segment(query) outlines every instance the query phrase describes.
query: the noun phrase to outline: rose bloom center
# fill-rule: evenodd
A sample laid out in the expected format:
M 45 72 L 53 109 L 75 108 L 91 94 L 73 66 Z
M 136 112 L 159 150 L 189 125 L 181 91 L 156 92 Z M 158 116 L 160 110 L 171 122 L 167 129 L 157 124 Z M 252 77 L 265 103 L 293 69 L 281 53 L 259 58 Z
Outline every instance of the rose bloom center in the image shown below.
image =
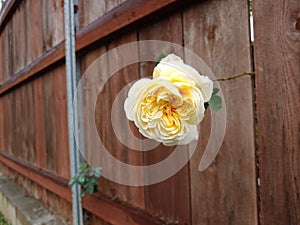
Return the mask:
M 150 129 L 158 126 L 158 127 L 162 133 L 161 135 L 168 135 L 164 132 L 167 132 L 169 136 L 171 134 L 175 135 L 181 132 L 182 128 L 182 124 L 180 116 L 176 108 L 172 103 L 172 98 L 167 99 L 160 99 L 154 95 L 149 95 L 141 101 L 141 119 L 144 124 Z

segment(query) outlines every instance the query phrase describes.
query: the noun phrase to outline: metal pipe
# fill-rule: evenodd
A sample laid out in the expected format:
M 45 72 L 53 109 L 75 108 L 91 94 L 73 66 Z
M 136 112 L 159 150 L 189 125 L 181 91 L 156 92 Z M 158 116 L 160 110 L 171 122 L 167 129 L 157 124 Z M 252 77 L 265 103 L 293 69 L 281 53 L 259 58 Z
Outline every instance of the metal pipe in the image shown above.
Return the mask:
M 79 152 L 76 147 L 76 143 L 74 134 L 76 133 L 76 109 L 77 109 L 75 100 L 73 108 L 73 101 L 76 88 L 76 67 L 75 44 L 74 9 L 74 4 L 73 0 L 64 0 L 64 13 L 65 35 L 66 64 L 66 74 L 67 94 L 68 116 L 68 122 L 69 144 L 70 167 L 71 177 L 73 177 L 78 174 L 79 168 Z M 73 221 L 73 225 L 83 225 L 82 208 L 80 193 L 80 185 L 76 184 L 72 186 L 72 207 Z

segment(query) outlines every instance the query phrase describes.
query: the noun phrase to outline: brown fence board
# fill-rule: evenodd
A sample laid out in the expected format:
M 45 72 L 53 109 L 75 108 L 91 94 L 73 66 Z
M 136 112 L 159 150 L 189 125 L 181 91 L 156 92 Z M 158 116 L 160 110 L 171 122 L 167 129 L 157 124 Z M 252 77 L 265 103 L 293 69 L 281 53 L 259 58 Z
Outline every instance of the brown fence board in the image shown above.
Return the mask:
M 25 157 L 21 157 L 29 162 L 35 164 L 36 159 L 35 138 L 35 128 L 34 123 L 35 125 L 34 114 L 34 108 L 33 85 L 32 83 L 27 83 L 26 86 L 25 84 L 21 93 L 22 105 L 22 109 L 21 111 L 22 115 L 19 122 L 20 122 L 22 131 L 22 144 L 21 148 L 22 148 L 21 152 L 23 152 Z
M 211 166 L 203 172 L 199 172 L 198 168 L 202 153 L 207 142 L 199 138 L 199 148 L 191 161 L 191 190 L 192 220 L 193 224 L 210 224 L 214 225 L 231 224 L 252 225 L 257 224 L 255 159 L 253 105 L 251 77 L 245 77 L 221 84 L 227 109 L 227 122 L 225 138 L 217 157 Z M 185 46 L 199 55 L 211 68 L 214 73 L 221 77 L 251 70 L 249 38 L 247 1 L 232 0 L 220 1 L 215 0 L 195 4 L 184 12 L 184 36 Z M 210 131 L 209 123 L 206 121 L 201 128 L 200 134 L 207 138 Z
M 138 21 L 142 20 L 144 16 L 148 16 L 165 7 L 172 6 L 175 2 L 175 0 L 161 1 L 154 1 L 140 0 L 138 1 L 128 1 L 108 13 L 104 16 L 99 18 L 94 22 L 83 29 L 80 29 L 76 37 L 76 51 L 79 51 L 121 29 L 129 26 Z M 0 95 L 1 95 L 10 89 L 18 85 L 22 82 L 34 76 L 35 76 L 43 70 L 51 66 L 64 58 L 65 51 L 64 46 L 64 42 L 60 42 L 59 44 L 52 48 L 49 47 L 51 41 L 46 33 L 48 32 L 50 22 L 48 22 L 47 16 L 44 15 L 42 20 L 43 40 L 43 50 L 50 50 L 39 58 L 33 61 L 33 63 L 24 68 L 20 73 L 16 74 L 14 78 L 7 81 L 0 89 Z M 7 39 L 8 43 L 6 45 L 10 47 L 6 48 L 8 51 L 6 55 L 10 55 L 11 40 L 10 24 L 6 25 L 6 29 L 8 29 L 7 35 L 9 36 Z M 42 1 L 42 13 L 48 8 L 51 9 L 51 6 L 46 5 L 45 0 Z M 8 64 L 8 74 L 12 74 L 11 69 L 12 65 Z M 41 18 L 37 12 L 36 18 Z M 36 9 L 40 5 L 35 5 Z M 178 3 L 177 8 L 181 5 Z M 37 32 L 38 34 L 40 29 L 39 28 Z
M 6 25 L 6 24 L 11 18 L 17 8 L 22 0 L 12 0 L 1 3 L 4 5 L 2 5 L 3 9 L 1 10 L 0 21 L 0 35 L 1 33 Z
M 79 18 L 80 28 L 84 27 L 87 25 L 91 23 L 111 10 L 116 7 L 120 4 L 119 0 L 100 0 L 88 1 L 80 0 L 78 4 L 79 6 Z
M 127 205 L 116 203 L 112 200 L 100 194 L 95 195 L 87 196 L 83 199 L 83 206 L 88 210 L 106 221 L 110 222 L 115 225 L 121 224 L 128 225 L 140 224 L 147 225 L 163 224 L 165 222 L 151 215 L 146 212 L 136 208 Z M 69 202 L 71 202 L 71 189 L 67 186 L 68 181 L 44 170 L 40 170 L 40 169 L 28 163 L 10 156 L 10 154 L 0 152 L 0 157 L 1 163 L 3 163 L 10 168 L 33 181 L 44 188 L 54 193 Z
M 119 92 L 129 83 L 139 78 L 139 71 L 138 64 L 136 63 L 123 68 L 115 73 L 107 83 L 107 90 L 104 89 L 102 94 L 101 99 L 108 99 L 107 105 L 103 105 L 99 98 L 102 110 L 99 112 L 100 118 L 100 124 L 102 133 L 105 133 L 102 140 L 104 140 L 105 146 L 109 149 L 110 153 L 122 162 L 132 165 L 143 165 L 143 155 L 139 152 L 129 150 L 125 142 L 123 145 L 117 138 L 114 132 L 111 122 L 111 115 L 112 105 Z M 109 186 L 114 189 L 115 194 L 122 200 L 133 204 L 143 209 L 145 204 L 144 199 L 144 187 L 133 187 L 121 185 L 112 185 Z M 132 32 L 117 39 L 108 44 L 108 51 L 120 45 L 136 41 L 137 37 L 136 32 Z M 116 64 L 121 63 L 122 58 L 120 57 L 118 52 L 115 54 L 110 54 L 108 58 L 108 69 L 109 73 L 112 73 L 111 68 Z M 136 44 L 130 53 L 132 58 L 135 56 L 138 60 L 138 45 Z M 116 121 L 117 120 L 120 125 L 118 129 L 122 130 L 122 126 L 123 120 L 119 118 L 112 118 Z M 123 111 L 123 106 L 121 103 L 116 110 Z M 119 176 L 124 176 L 125 171 L 118 171 Z M 106 127 L 103 127 L 103 121 L 109 121 L 106 125 Z M 128 142 L 131 141 L 127 137 Z M 130 173 L 128 176 L 130 180 Z
M 0 125 L 1 123 L 0 128 L 0 151 L 7 151 L 7 149 L 4 143 L 5 138 L 6 140 L 5 133 L 6 133 L 5 128 L 5 119 L 6 121 L 5 115 L 6 117 L 5 113 L 4 102 L 4 98 L 2 97 L 0 97 Z
M 55 147 L 57 154 L 56 153 L 57 171 L 57 175 L 70 180 L 70 171 L 69 167 L 70 163 L 69 156 L 68 133 L 67 112 L 67 98 L 66 83 L 65 66 L 61 66 L 53 69 L 53 90 L 52 94 L 54 98 L 54 109 L 55 131 L 55 141 L 56 139 Z
M 190 163 L 174 176 L 163 182 L 145 187 L 134 187 L 124 186 L 102 179 L 100 183 L 100 193 L 83 198 L 83 207 L 95 215 L 93 223 L 98 223 L 96 216 L 111 224 L 205 224 L 217 225 L 221 224 L 248 225 L 298 224 L 300 220 L 299 212 L 300 156 L 297 150 L 300 149 L 298 115 L 300 108 L 299 98 L 300 70 L 299 65 L 300 43 L 299 0 L 271 1 L 254 1 L 255 26 L 256 88 L 258 115 L 257 134 L 255 129 L 253 88 L 254 84 L 249 76 L 221 83 L 227 109 L 227 123 L 225 139 L 218 155 L 212 165 L 202 173 L 198 171 L 199 163 L 209 137 L 211 127 L 209 109 L 200 129 L 200 138 L 196 152 Z M 63 0 L 25 0 L 9 2 L 8 8 L 0 15 L 0 139 L 0 162 L 37 183 L 45 193 L 46 202 L 58 206 L 60 202 L 71 201 L 71 193 L 66 181 L 70 178 L 68 153 L 67 114 L 64 55 Z M 174 42 L 189 48 L 203 58 L 219 78 L 251 70 L 248 0 L 216 0 L 192 2 L 169 0 L 165 1 L 128 0 L 80 1 L 79 7 L 80 28 L 76 37 L 76 50 L 80 58 L 83 71 L 100 55 L 117 46 L 131 41 L 153 39 Z M 111 108 L 114 99 L 124 85 L 140 77 L 150 76 L 155 63 L 143 62 L 138 65 L 131 65 L 119 71 L 108 81 L 98 99 L 95 114 L 96 122 L 100 137 L 111 154 L 125 163 L 136 165 L 156 163 L 169 155 L 174 150 L 161 145 L 155 150 L 145 153 L 136 152 L 121 144 L 115 135 L 110 122 Z M 257 195 L 257 181 L 254 136 L 258 135 L 258 160 L 261 185 Z M 142 49 L 137 46 L 136 53 L 142 54 L 146 50 L 158 53 L 171 53 L 175 49 Z M 84 137 L 86 146 L 93 146 L 94 139 L 87 132 Z M 107 67 L 118 63 L 119 56 L 108 58 Z M 96 84 L 102 80 L 100 73 L 94 80 Z M 83 107 L 94 107 L 84 99 Z M 104 165 L 104 169 L 110 169 L 110 165 Z M 183 52 L 174 52 L 182 56 Z M 141 137 L 135 129 L 135 135 Z M 32 185 L 28 181 L 24 186 Z M 97 67 L 94 72 L 101 72 Z M 91 160 L 94 155 L 87 155 Z
M 34 90 L 34 107 L 35 113 L 34 111 L 35 125 L 35 138 L 36 158 L 36 165 L 41 168 L 46 168 L 46 144 L 45 129 L 45 125 L 44 100 L 43 81 L 43 77 L 38 77 L 37 79 L 33 80 Z
M 145 187 L 145 199 L 146 209 L 153 214 L 157 214 L 165 218 L 172 224 L 179 221 L 179 224 L 190 224 L 190 197 L 189 192 L 190 188 L 189 181 L 188 166 L 184 166 L 177 174 L 162 182 Z M 154 23 L 153 22 L 149 25 L 143 25 L 139 32 L 139 40 L 157 40 L 168 41 L 173 43 L 182 44 L 182 26 L 181 13 L 176 13 L 161 21 Z M 170 147 L 166 147 L 161 144 L 154 150 L 144 153 L 144 165 L 151 165 L 160 161 L 168 156 L 175 148 Z M 154 67 L 154 63 L 142 62 L 140 68 L 141 76 L 146 77 L 152 76 L 152 74 Z M 140 46 L 140 55 L 145 51 L 150 51 L 156 53 L 158 58 L 162 53 L 166 54 L 174 52 L 174 49 L 142 49 Z
M 260 192 L 261 224 L 266 225 L 276 224 L 280 225 L 293 224 L 300 224 L 300 141 L 299 120 L 300 104 L 299 100 L 300 94 L 299 90 L 300 84 L 300 39 L 299 16 L 300 4 L 299 0 L 275 1 L 270 2 L 259 0 L 253 2 L 254 6 L 255 32 L 255 57 L 257 97 L 258 129 L 258 147 L 260 184 Z
M 32 42 L 31 49 L 31 55 L 32 59 L 35 59 L 42 55 L 43 51 L 43 32 L 41 32 L 42 28 L 42 19 L 41 1 L 29 0 L 26 1 L 31 3 L 30 4 L 30 12 L 28 16 L 30 21 L 30 26 L 29 31 L 31 31 L 31 33 L 27 32 L 28 38 Z
M 45 154 L 46 154 L 47 169 L 55 173 L 57 172 L 57 162 L 56 157 L 57 159 L 56 142 L 56 137 L 55 120 L 55 116 L 54 112 L 55 108 L 53 94 L 54 88 L 53 75 L 52 71 L 47 73 L 43 76 L 43 83 L 44 91 L 43 95 L 44 99 L 44 103 L 45 123 L 45 132 L 46 150 Z

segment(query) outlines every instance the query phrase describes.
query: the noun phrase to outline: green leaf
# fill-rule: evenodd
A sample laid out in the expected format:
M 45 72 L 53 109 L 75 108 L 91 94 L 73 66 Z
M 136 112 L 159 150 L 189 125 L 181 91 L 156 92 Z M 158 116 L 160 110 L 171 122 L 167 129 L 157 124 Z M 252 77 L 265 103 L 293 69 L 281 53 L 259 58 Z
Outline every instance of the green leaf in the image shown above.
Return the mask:
M 79 176 L 78 181 L 80 183 L 84 183 L 85 179 L 85 178 L 84 174 L 83 174 Z
M 155 64 L 156 67 L 160 62 L 162 59 L 166 57 L 166 55 L 162 54 L 156 59 Z
M 92 176 L 94 175 L 94 169 L 91 167 L 89 170 L 89 174 L 87 175 Z
M 86 190 L 87 193 L 91 195 L 92 193 L 93 195 L 94 189 L 94 185 L 89 185 Z
M 222 101 L 221 97 L 216 95 L 212 95 L 211 99 L 208 102 L 208 103 L 212 110 L 217 111 L 217 110 L 221 109 L 222 105 Z
M 69 183 L 69 186 L 72 187 L 77 181 L 78 180 L 73 178 Z
M 213 92 L 212 95 L 216 95 L 219 91 L 219 89 L 217 88 L 213 88 Z
M 95 169 L 95 176 L 99 178 L 101 176 L 102 172 L 103 169 L 99 167 Z
M 79 168 L 81 172 L 82 171 L 85 170 L 87 167 L 87 163 L 83 162 L 80 162 Z
M 94 184 L 95 183 L 99 181 L 100 179 L 97 177 L 92 177 L 91 179 L 90 177 L 90 182 Z

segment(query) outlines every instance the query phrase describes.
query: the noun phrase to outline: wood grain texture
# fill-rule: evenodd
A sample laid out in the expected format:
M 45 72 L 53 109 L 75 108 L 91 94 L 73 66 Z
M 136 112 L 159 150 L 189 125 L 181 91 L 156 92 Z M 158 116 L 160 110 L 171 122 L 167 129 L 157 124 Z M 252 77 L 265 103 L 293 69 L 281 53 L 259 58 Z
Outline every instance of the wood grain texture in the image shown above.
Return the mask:
M 5 110 L 4 102 L 4 98 L 2 97 L 0 97 L 0 151 L 6 151 L 7 149 L 4 143 L 6 130 L 5 125 L 5 117 L 6 115 L 4 110 Z
M 126 135 L 126 131 L 123 130 L 124 124 L 129 121 L 124 121 L 121 117 L 111 118 L 112 108 L 114 102 L 117 96 L 126 85 L 138 79 L 139 77 L 139 70 L 138 63 L 132 64 L 120 69 L 118 72 L 112 70 L 116 65 L 121 64 L 123 59 L 122 57 L 126 58 L 128 53 L 133 58 L 138 59 L 138 46 L 137 44 L 132 47 L 132 51 L 127 53 L 117 51 L 108 56 L 108 68 L 109 74 L 113 74 L 106 84 L 102 93 L 99 97 L 98 101 L 101 106 L 100 112 L 96 110 L 96 114 L 100 115 L 100 127 L 101 133 L 100 135 L 107 148 L 114 157 L 123 162 L 130 165 L 143 165 L 143 156 L 140 152 L 131 150 L 127 147 L 130 142 L 130 135 L 128 135 L 124 144 L 117 137 L 114 130 L 117 129 Z M 122 200 L 132 204 L 141 208 L 145 208 L 144 195 L 144 187 L 134 187 L 122 185 L 115 185 L 111 183 L 109 187 L 113 189 L 114 194 Z M 129 43 L 137 40 L 136 32 L 131 32 L 133 33 L 126 34 L 112 41 L 108 45 L 108 51 L 114 49 L 120 45 Z M 116 110 L 120 113 L 124 113 L 124 102 L 121 101 L 114 110 Z M 122 170 L 123 171 L 117 171 L 118 176 L 128 176 L 128 180 L 133 176 L 126 171 Z M 113 128 L 112 125 L 112 119 L 119 125 Z M 107 104 L 104 106 L 101 101 L 105 100 Z M 124 101 L 127 93 L 121 97 Z M 110 122 L 104 125 L 103 121 L 108 121 Z M 139 136 L 137 130 L 134 135 Z
M 108 13 L 83 29 L 80 29 L 76 37 L 76 51 L 79 51 L 119 30 L 120 30 L 129 26 L 136 22 L 141 21 L 146 16 L 148 16 L 168 6 L 173 6 L 176 2 L 175 0 L 161 1 L 152 1 L 141 0 L 137 1 L 126 1 L 118 7 Z M 39 17 L 39 13 L 36 13 L 36 18 L 42 18 L 40 21 L 42 28 L 40 29 L 37 28 L 37 34 L 39 30 L 43 30 L 42 35 L 42 48 L 45 54 L 39 58 L 15 75 L 13 79 L 6 80 L 0 89 L 0 95 L 1 95 L 12 88 L 18 85 L 22 82 L 35 76 L 43 70 L 62 60 L 64 57 L 65 51 L 64 46 L 64 42 L 61 42 L 53 48 L 50 47 L 52 42 L 52 37 L 49 30 L 51 29 L 51 18 L 44 13 L 48 10 L 52 10 L 49 1 L 42 0 L 41 5 L 41 11 L 43 15 Z M 8 31 L 7 32 L 6 46 L 11 46 L 5 48 L 6 55 L 10 55 L 12 52 L 12 47 L 11 22 L 5 26 Z M 6 69 L 8 74 L 12 74 L 12 61 L 7 58 Z M 183 4 L 182 2 L 176 6 L 177 7 Z M 39 8 L 39 3 L 34 8 Z
M 45 115 L 44 108 L 45 110 L 44 103 L 45 105 L 44 98 L 44 97 L 43 77 L 38 77 L 38 78 L 32 81 L 33 82 L 34 90 L 34 117 L 36 122 L 35 123 L 35 137 L 36 159 L 36 165 L 40 168 L 45 169 L 47 168 L 46 161 L 46 146 L 45 125 Z
M 57 163 L 56 134 L 55 113 L 54 115 L 55 110 L 55 106 L 53 94 L 54 88 L 53 75 L 52 71 L 45 74 L 44 73 L 43 80 L 44 93 L 43 94 L 44 100 L 45 126 L 45 133 L 46 149 L 46 153 L 45 151 L 46 157 L 47 169 L 55 173 L 57 173 Z
M 1 63 L 0 70 L 0 86 L 1 86 L 4 80 L 4 68 L 5 62 L 4 58 L 5 60 L 4 51 L 4 35 L 0 35 L 0 65 Z
M 0 34 L 4 29 L 7 24 L 11 19 L 12 16 L 17 8 L 21 2 L 23 0 L 10 0 L 12 1 L 7 1 L 2 3 L 2 7 L 3 7 L 1 11 L 0 18 Z
M 56 142 L 55 145 L 57 169 L 57 175 L 70 180 L 70 171 L 69 164 L 70 166 L 69 153 L 68 135 L 67 106 L 67 98 L 66 81 L 65 66 L 61 66 L 53 69 L 53 88 L 52 92 L 54 104 L 53 106 L 54 108 L 55 132 L 55 138 Z
M 31 31 L 32 32 L 27 32 L 27 39 L 31 41 L 31 53 L 32 61 L 33 61 L 37 58 L 42 55 L 43 51 L 43 32 L 41 32 L 43 28 L 42 27 L 42 14 L 41 1 L 31 0 L 26 0 L 30 5 L 30 14 L 28 17 L 30 25 L 29 31 Z
M 83 206 L 88 210 L 104 220 L 114 225 L 124 224 L 125 225 L 150 225 L 163 224 L 165 222 L 151 215 L 146 212 L 128 205 L 116 203 L 112 200 L 101 194 L 95 194 L 90 196 L 85 196 L 83 199 Z M 49 198 L 54 194 L 71 203 L 71 190 L 68 186 L 68 181 L 44 170 L 42 170 L 28 163 L 18 159 L 16 159 L 8 154 L 0 152 L 0 161 L 1 159 L 0 168 L 4 171 L 6 170 L 2 165 L 26 177 L 33 181 L 42 187 L 42 194 L 38 194 L 43 198 L 43 202 L 47 203 Z M 21 181 L 20 183 L 26 183 Z
M 78 6 L 79 4 L 79 11 L 80 19 L 79 17 L 80 27 L 83 27 L 91 23 L 111 10 L 116 7 L 120 4 L 120 0 L 96 0 L 88 1 L 80 0 Z
M 145 187 L 145 199 L 146 209 L 153 214 L 157 214 L 166 219 L 171 225 L 177 221 L 180 224 L 190 224 L 190 198 L 189 191 L 190 187 L 189 182 L 189 175 L 188 173 L 189 169 L 188 165 L 183 168 L 175 175 L 168 179 L 162 182 Z M 178 44 L 182 44 L 182 25 L 181 14 L 177 13 L 169 16 L 165 20 L 156 21 L 146 25 L 141 26 L 139 33 L 139 40 L 159 40 L 172 42 Z M 161 144 L 155 149 L 144 153 L 144 165 L 151 165 L 160 161 L 166 158 L 173 152 L 174 148 L 170 147 L 166 147 Z M 150 49 L 145 49 L 140 46 L 140 55 L 144 52 L 157 54 L 157 58 L 162 53 L 166 54 L 174 52 L 174 49 L 169 48 L 167 45 L 165 49 L 156 48 L 158 47 L 154 45 L 148 48 Z M 141 77 L 147 77 L 151 76 L 154 68 L 154 62 L 141 62 L 140 65 Z
M 89 85 L 82 84 L 82 101 L 80 111 L 81 109 L 82 118 L 80 130 L 80 135 L 84 137 L 80 141 L 85 143 L 81 143 L 84 149 L 80 150 L 84 152 L 83 155 L 84 159 L 88 162 L 95 167 L 101 166 L 93 161 L 98 159 L 92 154 L 93 150 L 96 149 L 95 139 L 96 137 L 92 134 L 90 128 L 89 130 L 90 124 L 88 123 L 89 119 L 89 111 L 95 107 L 95 103 L 91 99 L 97 98 L 98 94 L 92 87 L 87 86 Z M 82 79 L 85 79 L 86 76 L 89 76 L 89 82 L 88 84 L 92 85 L 96 85 L 100 83 L 102 79 L 101 76 L 100 70 L 106 72 L 108 69 L 108 61 L 104 62 L 101 66 L 93 64 L 97 59 L 99 57 L 103 54 L 105 54 L 107 49 L 106 45 L 102 46 L 97 46 L 86 54 L 82 55 L 79 59 L 80 60 L 81 72 Z M 89 73 L 93 73 L 90 76 Z M 97 115 L 94 116 L 97 118 Z
M 222 83 L 221 86 L 225 99 L 222 101 L 226 104 L 227 112 L 223 119 L 227 121 L 225 138 L 221 148 L 215 160 L 209 168 L 202 172 L 198 171 L 199 163 L 210 134 L 210 121 L 205 120 L 200 129 L 200 137 L 197 150 L 191 161 L 190 175 L 191 187 L 192 224 L 219 225 L 227 224 L 242 225 L 257 225 L 257 216 L 255 160 L 254 131 L 252 85 L 249 76 Z M 221 77 L 251 70 L 248 21 L 248 1 L 230 0 L 223 1 L 215 0 L 195 4 L 187 9 L 184 13 L 184 45 L 200 56 L 217 76 Z M 188 61 L 193 59 L 185 59 Z
M 261 224 L 266 225 L 276 224 L 281 225 L 300 223 L 300 132 L 300 122 L 299 118 L 300 106 L 299 98 L 300 76 L 300 32 L 299 28 L 300 8 L 300 1 L 296 0 L 280 1 L 265 1 L 259 0 L 253 2 L 254 6 L 255 34 L 255 46 L 254 44 L 255 55 L 257 107 L 258 121 L 258 144 L 259 172 L 261 184 L 260 189 L 260 196 Z

